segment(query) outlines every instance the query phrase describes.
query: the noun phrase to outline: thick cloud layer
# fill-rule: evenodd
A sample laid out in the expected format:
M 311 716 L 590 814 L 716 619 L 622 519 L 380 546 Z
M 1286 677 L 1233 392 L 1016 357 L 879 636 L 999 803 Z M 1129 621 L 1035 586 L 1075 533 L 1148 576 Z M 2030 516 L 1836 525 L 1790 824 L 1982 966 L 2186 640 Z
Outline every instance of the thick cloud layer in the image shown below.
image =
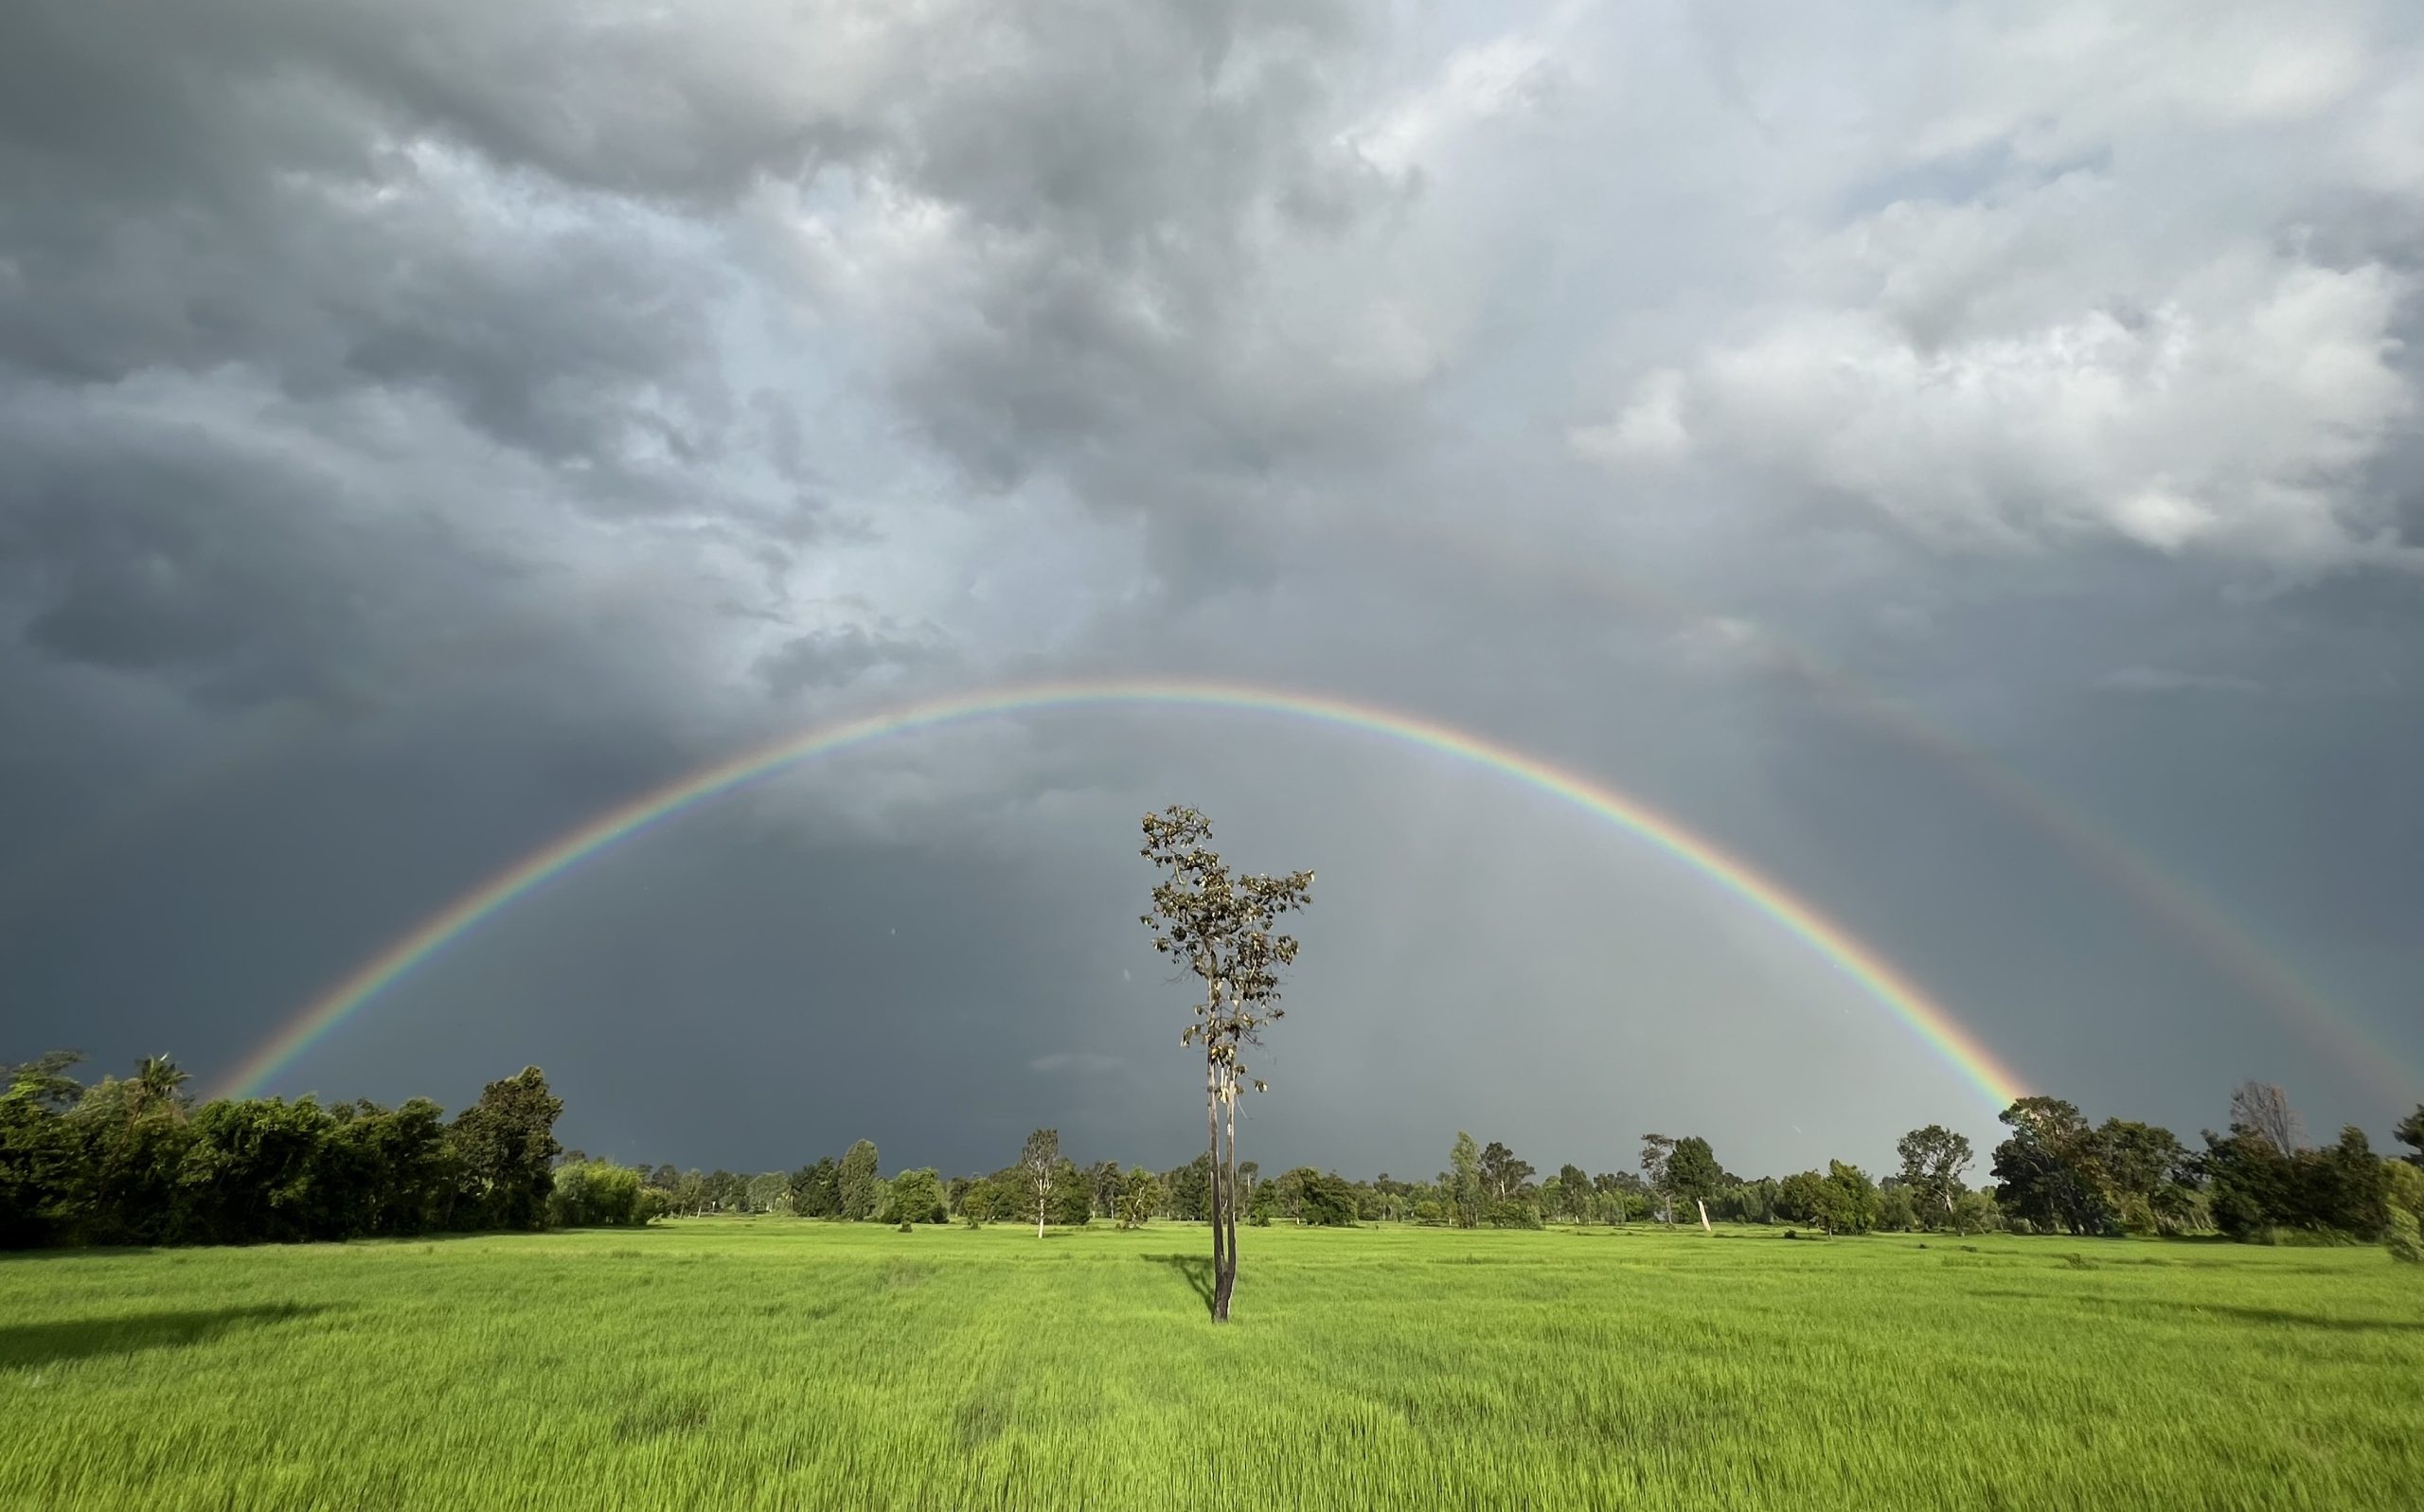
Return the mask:
M 1901 965 L 2034 1085 L 2193 1131 L 2244 1075 L 2285 1081 L 2315 1128 L 2385 1124 L 2417 1087 L 2419 512 L 2418 236 L 2424 216 L 2424 28 L 2393 6 L 2229 6 L 1541 8 L 1223 5 L 214 5 L 32 8 L 0 62 L 0 964 L 14 1055 L 79 1043 L 108 1063 L 163 1048 L 220 1075 L 331 978 L 526 849 L 638 791 L 780 732 L 915 698 L 1027 678 L 1163 672 L 1324 689 L 1455 721 L 1618 786 L 1743 856 Z M 1089 1154 L 1173 1162 L 1189 1148 L 1182 1000 L 1136 928 L 1135 814 L 1174 798 L 1208 807 L 1239 859 L 1323 876 L 1256 1139 L 1270 1159 L 1427 1173 L 1460 1126 L 1550 1160 L 1619 1165 L 1641 1129 L 1707 1132 L 1737 1169 L 1884 1157 L 1899 1130 L 1934 1119 L 1991 1133 L 1982 1096 L 1816 952 L 1638 839 L 1413 745 L 1254 715 L 1142 707 L 1008 717 L 871 745 L 652 832 L 486 925 L 279 1075 L 274 1090 L 467 1098 L 483 1076 L 536 1059 L 565 1087 L 575 1141 L 632 1157 L 766 1168 L 876 1133 L 890 1159 L 992 1165 L 1041 1122 Z

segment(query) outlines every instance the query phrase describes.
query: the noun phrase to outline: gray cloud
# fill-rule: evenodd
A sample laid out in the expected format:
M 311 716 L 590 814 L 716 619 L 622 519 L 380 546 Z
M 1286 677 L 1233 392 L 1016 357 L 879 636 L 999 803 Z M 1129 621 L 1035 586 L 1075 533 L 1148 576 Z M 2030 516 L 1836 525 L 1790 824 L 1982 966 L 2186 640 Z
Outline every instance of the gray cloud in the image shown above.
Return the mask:
M 2167 668 L 2136 666 L 2113 669 L 2096 679 L 2096 687 L 2120 692 L 2157 693 L 2190 691 L 2235 693 L 2254 693 L 2262 691 L 2262 685 L 2246 678 L 2228 674 L 2196 673 Z
M 38 7 L 1 59 L 0 444 L 0 824 L 28 843 L 0 868 L 0 965 L 31 1005 L 21 1033 L 125 1056 L 172 1042 L 208 1075 L 379 941 L 584 816 L 783 731 L 1006 679 L 1162 671 L 1328 690 L 1450 720 L 1616 785 L 1743 856 L 1874 944 L 2049 1088 L 2192 1129 L 2251 1070 L 2290 1080 L 2316 1127 L 2393 1112 L 2381 1088 L 2029 807 L 2050 804 L 2197 893 L 2356 1025 L 2412 1061 L 2417 753 L 2415 234 L 2424 224 L 2415 25 L 2379 9 L 2062 7 L 2037 16 L 1399 10 L 1258 4 L 659 7 L 227 3 L 202 9 Z M 493 1064 L 537 1058 L 568 1084 L 588 1148 L 710 1164 L 788 1163 L 877 1131 L 889 1157 L 989 1166 L 1043 1122 L 1092 1153 L 1175 1161 L 1189 1148 L 1173 985 L 1140 952 L 1134 814 L 1174 797 L 1205 803 L 1242 860 L 1319 865 L 1325 888 L 1253 1135 L 1272 1157 L 1427 1172 L 1458 1124 L 1613 1166 L 1638 1128 L 1705 1129 L 1738 1168 L 1884 1156 L 1902 1126 L 1991 1116 L 1818 955 L 1626 834 L 1402 742 L 1247 714 L 1164 708 L 1009 714 L 846 752 L 637 841 L 490 924 L 295 1069 L 294 1087 L 465 1095 Z

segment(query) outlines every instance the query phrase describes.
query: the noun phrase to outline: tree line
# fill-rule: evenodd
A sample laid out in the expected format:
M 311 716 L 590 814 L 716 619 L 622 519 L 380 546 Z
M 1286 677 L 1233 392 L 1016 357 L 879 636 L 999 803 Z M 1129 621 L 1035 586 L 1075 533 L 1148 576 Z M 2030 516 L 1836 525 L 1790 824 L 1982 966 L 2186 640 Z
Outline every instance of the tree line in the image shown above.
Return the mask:
M 1591 1173 L 1569 1162 L 1546 1176 L 1503 1143 L 1457 1133 L 1446 1168 L 1428 1180 L 1352 1179 L 1303 1165 L 1265 1180 L 1252 1160 L 1238 1165 L 1238 1201 L 1250 1225 L 1399 1223 L 1453 1228 L 1699 1223 L 1807 1225 L 1824 1236 L 1894 1232 L 2016 1233 L 2091 1236 L 2215 1235 L 2254 1243 L 2306 1239 L 2385 1242 L 2409 1258 L 2424 1206 L 2424 1105 L 2393 1130 L 2413 1151 L 2401 1160 L 2377 1157 L 2362 1129 L 2348 1128 L 2330 1145 L 2309 1147 L 2281 1089 L 2250 1081 L 2232 1094 L 2228 1133 L 2203 1132 L 2194 1149 L 2163 1127 L 2112 1118 L 2092 1126 L 2071 1102 L 2041 1095 L 2017 1100 L 1999 1118 L 2011 1132 L 1990 1151 L 1989 1181 L 1969 1184 L 1977 1158 L 1969 1138 L 1936 1124 L 1911 1130 L 1897 1143 L 1898 1168 L 1877 1176 L 1847 1161 L 1779 1177 L 1740 1178 L 1724 1169 L 1705 1137 L 1643 1134 L 1637 1169 Z M 647 1178 L 674 1212 L 756 1214 L 900 1224 L 1021 1222 L 1058 1226 L 1213 1220 L 1217 1188 L 1209 1151 L 1167 1171 L 1102 1160 L 1086 1165 L 1061 1155 L 1056 1130 L 1030 1134 L 1018 1161 L 993 1171 L 945 1178 L 930 1166 L 882 1177 L 877 1146 L 867 1139 L 793 1171 L 752 1178 L 659 1167 Z
M 56 1051 L 27 1063 L 0 1066 L 0 1246 L 228 1244 L 339 1239 L 648 1219 L 639 1174 L 601 1164 L 563 1166 L 553 1130 L 563 1106 L 536 1067 L 488 1084 L 478 1101 L 449 1120 L 437 1103 L 417 1096 L 390 1109 L 366 1100 L 323 1105 L 314 1098 L 221 1098 L 196 1106 L 185 1089 L 188 1076 L 167 1057 L 146 1058 L 132 1076 L 81 1084 L 69 1075 L 80 1057 Z
M 646 1223 L 659 1217 L 758 1214 L 900 1225 L 1215 1223 L 1225 1176 L 1247 1225 L 1400 1223 L 1453 1228 L 1702 1223 L 1803 1225 L 1824 1235 L 1919 1231 L 2088 1236 L 2218 1234 L 2237 1240 L 2335 1239 L 2380 1242 L 2414 1257 L 2424 1203 L 2424 1105 L 2395 1126 L 2406 1158 L 2379 1158 L 2359 1128 L 2312 1147 L 2281 1089 L 2250 1081 L 2231 1095 L 2227 1132 L 2203 1131 L 2194 1148 L 2162 1127 L 2112 1118 L 2093 1126 L 2071 1102 L 2037 1095 L 2010 1105 L 1984 1183 L 1969 1183 L 1977 1160 L 1968 1137 L 1934 1124 L 1910 1131 L 1898 1144 L 1898 1168 L 1876 1177 L 1846 1161 L 1780 1177 L 1736 1177 L 1703 1136 L 1642 1135 L 1636 1168 L 1592 1173 L 1570 1162 L 1546 1174 L 1502 1143 L 1457 1133 L 1445 1168 L 1429 1179 L 1351 1178 L 1304 1165 L 1265 1177 L 1255 1161 L 1237 1162 L 1233 1178 L 1205 1151 L 1169 1169 L 1070 1158 L 1053 1129 L 1037 1130 L 1001 1168 L 946 1177 L 930 1165 L 884 1173 L 872 1140 L 785 1171 L 742 1174 L 624 1165 L 561 1147 L 553 1131 L 563 1107 L 537 1067 L 488 1084 L 477 1102 L 451 1118 L 425 1097 L 394 1106 L 247 1097 L 194 1105 L 173 1060 L 149 1057 L 128 1076 L 78 1083 L 71 1053 L 7 1067 L 0 1101 L 0 1245 L 252 1243 Z

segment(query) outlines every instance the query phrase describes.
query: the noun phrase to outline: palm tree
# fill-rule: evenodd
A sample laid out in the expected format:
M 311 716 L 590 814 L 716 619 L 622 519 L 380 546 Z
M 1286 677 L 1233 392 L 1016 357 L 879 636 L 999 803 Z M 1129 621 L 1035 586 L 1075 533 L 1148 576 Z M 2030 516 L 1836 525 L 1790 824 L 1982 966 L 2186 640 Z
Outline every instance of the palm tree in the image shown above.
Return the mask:
M 139 1063 L 130 1102 L 130 1111 L 138 1116 L 164 1108 L 173 1116 L 182 1113 L 185 1102 L 181 1088 L 191 1077 L 168 1056 L 148 1056 Z

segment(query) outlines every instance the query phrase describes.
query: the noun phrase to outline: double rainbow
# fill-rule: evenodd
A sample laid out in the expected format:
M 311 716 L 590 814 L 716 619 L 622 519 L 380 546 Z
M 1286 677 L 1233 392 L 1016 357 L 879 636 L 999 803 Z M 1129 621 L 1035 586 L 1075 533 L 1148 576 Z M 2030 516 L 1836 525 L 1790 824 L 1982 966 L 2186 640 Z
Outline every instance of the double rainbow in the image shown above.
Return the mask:
M 1611 787 L 1490 739 L 1427 718 L 1335 697 L 1222 682 L 1152 678 L 1034 683 L 918 701 L 822 726 L 693 773 L 607 810 L 520 860 L 431 916 L 324 991 L 242 1060 L 223 1085 L 225 1094 L 250 1096 L 384 989 L 490 916 L 593 856 L 714 799 L 817 757 L 900 735 L 995 717 L 1100 705 L 1174 706 L 1282 716 L 1392 738 L 1504 776 L 1576 807 L 1647 842 L 1791 933 L 1878 1001 L 1996 1110 L 2025 1093 L 2022 1080 L 1945 1008 L 1867 946 L 1809 904 L 1710 841 Z

